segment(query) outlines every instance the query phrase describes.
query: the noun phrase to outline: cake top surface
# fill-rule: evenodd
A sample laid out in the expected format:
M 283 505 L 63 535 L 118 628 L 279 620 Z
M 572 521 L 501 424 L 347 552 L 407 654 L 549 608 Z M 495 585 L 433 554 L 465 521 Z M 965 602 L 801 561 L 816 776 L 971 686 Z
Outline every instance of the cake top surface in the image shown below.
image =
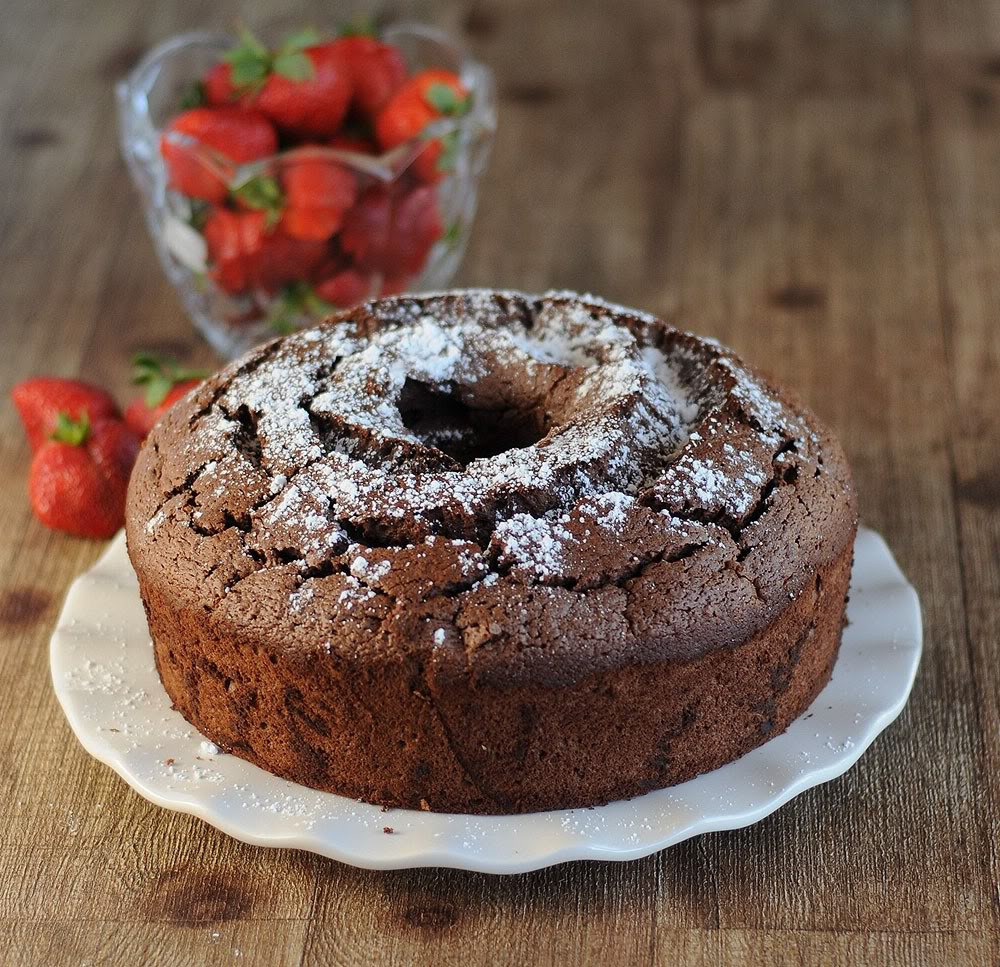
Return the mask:
M 129 547 L 138 568 L 168 559 L 177 586 L 224 614 L 243 593 L 256 595 L 273 624 L 314 627 L 307 640 L 339 648 L 360 616 L 379 617 L 377 639 L 394 609 L 425 610 L 428 600 L 444 601 L 441 620 L 413 632 L 431 648 L 520 652 L 541 636 L 557 599 L 570 626 L 578 605 L 620 616 L 614 635 L 654 649 L 669 629 L 626 612 L 647 582 L 663 603 L 689 584 L 703 587 L 685 609 L 723 599 L 734 577 L 748 608 L 736 610 L 742 632 L 795 594 L 787 572 L 796 555 L 822 556 L 821 528 L 847 528 L 853 509 L 850 481 L 839 450 L 809 414 L 770 387 L 718 344 L 682 332 L 652 316 L 565 292 L 540 296 L 473 290 L 380 300 L 262 347 L 223 370 L 170 411 L 149 437 L 129 491 Z M 702 634 L 692 627 L 672 640 L 679 656 L 720 644 L 719 631 L 709 619 Z M 797 525 L 768 556 L 754 552 L 761 540 L 778 537 L 793 517 Z M 460 617 L 469 607 L 479 615 L 470 625 Z M 517 600 L 524 615 L 507 613 Z

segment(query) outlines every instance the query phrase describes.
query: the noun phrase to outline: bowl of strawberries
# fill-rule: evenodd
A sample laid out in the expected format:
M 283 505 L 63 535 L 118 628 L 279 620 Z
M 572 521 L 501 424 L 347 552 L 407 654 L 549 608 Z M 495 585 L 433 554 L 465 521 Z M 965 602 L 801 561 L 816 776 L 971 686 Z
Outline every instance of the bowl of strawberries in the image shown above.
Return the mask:
M 309 28 L 266 42 L 244 28 L 237 36 L 199 32 L 175 37 L 154 48 L 117 87 L 123 153 L 143 201 L 146 218 L 160 261 L 196 326 L 220 354 L 232 358 L 265 338 L 294 330 L 331 312 L 377 296 L 445 287 L 461 260 L 475 211 L 478 186 L 497 126 L 493 75 L 442 32 L 422 25 L 399 25 L 382 30 L 343 30 L 329 37 Z

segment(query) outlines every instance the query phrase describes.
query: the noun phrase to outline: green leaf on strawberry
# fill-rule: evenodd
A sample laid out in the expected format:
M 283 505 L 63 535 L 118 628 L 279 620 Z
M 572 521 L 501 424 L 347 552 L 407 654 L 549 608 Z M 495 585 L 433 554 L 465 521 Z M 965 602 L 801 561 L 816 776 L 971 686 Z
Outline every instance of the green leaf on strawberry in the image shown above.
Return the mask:
M 206 97 L 204 84 L 200 81 L 194 81 L 183 93 L 179 102 L 181 110 L 186 110 L 203 106 L 206 102 Z
M 320 318 L 335 311 L 336 307 L 319 297 L 313 288 L 306 282 L 300 281 L 287 284 L 275 299 L 268 316 L 268 321 L 275 334 L 286 335 L 297 330 L 302 322 L 311 318 Z
M 203 370 L 180 366 L 175 360 L 162 358 L 152 353 L 138 353 L 133 358 L 133 371 L 132 384 L 145 386 L 144 401 L 151 409 L 159 406 L 176 384 L 190 380 L 202 380 L 209 374 Z
M 277 53 L 286 53 L 305 50 L 305 48 L 316 45 L 320 42 L 321 38 L 316 29 L 310 26 L 306 27 L 289 35 L 284 39 Z
M 278 182 L 274 177 L 266 175 L 257 175 L 243 182 L 232 189 L 233 196 L 241 203 L 249 208 L 266 212 L 267 216 L 265 225 L 269 229 L 275 227 L 280 219 L 285 203 L 284 195 Z
M 276 55 L 273 61 L 272 68 L 273 72 L 294 81 L 303 81 L 311 79 L 314 75 L 315 71 L 314 67 L 308 56 L 301 52 L 290 52 Z
M 315 28 L 307 27 L 287 37 L 275 52 L 271 66 L 272 72 L 294 81 L 303 81 L 311 79 L 315 73 L 315 68 L 312 62 L 304 52 L 305 49 L 318 43 L 320 38 Z
M 237 88 L 249 88 L 261 84 L 266 78 L 271 65 L 271 53 L 255 36 L 248 28 L 242 27 L 239 32 L 240 44 L 225 54 L 223 59 L 231 65 L 231 82 Z
M 90 420 L 85 410 L 77 420 L 72 419 L 68 413 L 60 411 L 57 416 L 56 426 L 51 434 L 52 440 L 74 446 L 81 446 L 86 440 L 90 430 Z
M 314 28 L 306 28 L 289 35 L 273 53 L 248 29 L 244 27 L 240 31 L 240 44 L 226 53 L 223 58 L 231 65 L 231 79 L 234 86 L 239 89 L 255 88 L 263 84 L 269 75 L 274 73 L 295 81 L 311 80 L 315 73 L 314 65 L 304 51 L 319 42 L 320 36 Z
M 460 97 L 456 91 L 449 85 L 444 83 L 433 83 L 427 89 L 424 96 L 428 103 L 443 116 L 452 117 L 457 117 L 466 113 L 470 106 L 470 96 Z

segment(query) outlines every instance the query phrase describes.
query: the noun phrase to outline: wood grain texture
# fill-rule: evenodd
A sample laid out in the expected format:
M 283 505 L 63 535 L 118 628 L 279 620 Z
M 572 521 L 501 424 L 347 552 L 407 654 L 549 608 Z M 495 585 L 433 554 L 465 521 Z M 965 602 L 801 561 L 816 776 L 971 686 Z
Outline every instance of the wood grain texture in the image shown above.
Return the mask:
M 701 837 L 642 861 L 625 864 L 580 863 L 507 879 L 440 869 L 373 874 L 303 853 L 249 848 L 194 820 L 149 806 L 76 745 L 48 683 L 47 642 L 66 585 L 99 554 L 99 546 L 49 533 L 32 521 L 23 496 L 28 455 L 9 404 L 0 408 L 0 771 L 0 962 L 15 964 L 762 964 L 983 965 L 1000 963 L 1000 324 L 1000 8 L 990 0 L 633 0 L 628 1 L 428 0 L 389 12 L 433 20 L 461 33 L 499 75 L 502 120 L 472 245 L 458 282 L 528 288 L 574 287 L 669 315 L 691 329 L 717 336 L 796 389 L 840 434 L 856 471 L 865 521 L 883 532 L 923 597 L 927 649 L 913 699 L 902 717 L 846 777 L 802 796 L 753 828 Z M 0 392 L 30 373 L 84 374 L 125 394 L 129 352 L 159 346 L 193 362 L 212 359 L 193 334 L 158 269 L 117 150 L 111 85 L 147 47 L 176 30 L 270 17 L 266 0 L 155 4 L 6 2 L 0 23 L 0 314 Z M 289 21 L 321 20 L 326 4 L 286 4 Z

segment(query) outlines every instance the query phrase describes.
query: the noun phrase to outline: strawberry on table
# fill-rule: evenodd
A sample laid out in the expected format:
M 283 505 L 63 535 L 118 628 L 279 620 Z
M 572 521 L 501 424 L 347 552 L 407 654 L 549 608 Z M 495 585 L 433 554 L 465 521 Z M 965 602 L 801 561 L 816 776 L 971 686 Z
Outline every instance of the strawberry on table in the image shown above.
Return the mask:
M 255 106 L 272 120 L 283 132 L 300 137 L 320 137 L 333 135 L 346 115 L 352 95 L 351 65 L 335 41 L 320 44 L 314 30 L 304 30 L 287 38 L 276 50 L 271 51 L 248 31 L 243 30 L 240 45 L 226 54 L 226 61 L 232 66 L 231 79 L 238 90 L 252 92 Z
M 322 157 L 304 154 L 300 157 L 290 157 L 283 167 L 282 174 L 285 196 L 285 206 L 281 222 L 283 230 L 293 238 L 322 241 L 328 239 L 340 228 L 344 214 L 354 203 L 357 193 L 357 180 L 350 171 L 333 161 Z
M 375 121 L 375 133 L 382 149 L 391 149 L 420 136 L 428 125 L 443 118 L 458 117 L 465 113 L 469 106 L 469 94 L 455 73 L 441 69 L 429 69 L 414 75 L 401 86 L 380 111 Z M 452 154 L 456 146 L 456 131 L 442 137 L 430 140 L 413 162 L 413 168 L 418 177 L 431 184 L 437 182 L 453 165 Z
M 78 421 L 62 413 L 50 440 L 44 443 L 34 456 L 29 474 L 29 495 L 34 513 L 45 526 L 79 536 L 97 538 L 110 538 L 123 525 L 126 493 L 129 476 L 139 448 L 139 439 L 121 420 L 101 418 L 91 423 L 86 414 Z
M 353 103 L 362 114 L 372 118 L 383 108 L 393 94 L 402 86 L 407 76 L 407 67 L 401 51 L 393 45 L 381 42 L 369 35 L 345 36 L 335 41 L 350 66 L 353 89 Z
M 144 438 L 164 413 L 178 400 L 199 384 L 208 375 L 205 371 L 181 367 L 175 361 L 164 359 L 149 353 L 136 354 L 133 360 L 134 372 L 132 382 L 145 387 L 143 395 L 132 402 L 125 411 L 124 421 L 140 438 Z
M 79 380 L 54 377 L 35 377 L 21 382 L 12 388 L 11 397 L 17 409 L 33 452 L 41 448 L 55 431 L 60 413 L 64 413 L 76 421 L 86 419 L 93 423 L 104 418 L 115 419 L 120 417 L 119 408 L 111 396 L 104 390 Z
M 269 120 L 261 113 L 235 106 L 193 108 L 178 115 L 167 125 L 161 137 L 161 153 L 165 161 L 171 186 L 188 197 L 221 203 L 227 195 L 227 184 L 237 165 L 264 158 L 276 152 L 278 145 L 276 134 Z M 198 144 L 187 144 L 177 136 L 189 138 Z

